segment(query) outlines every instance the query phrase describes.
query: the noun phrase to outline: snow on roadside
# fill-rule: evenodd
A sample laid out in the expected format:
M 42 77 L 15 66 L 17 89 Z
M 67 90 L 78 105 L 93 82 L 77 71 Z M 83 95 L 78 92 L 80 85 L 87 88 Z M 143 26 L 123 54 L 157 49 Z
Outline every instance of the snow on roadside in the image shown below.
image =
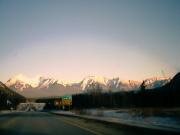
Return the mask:
M 134 123 L 135 122 L 139 124 L 143 124 L 157 126 L 163 127 L 180 129 L 180 117 L 175 115 L 144 115 L 138 112 L 132 112 L 132 110 L 125 109 L 127 110 L 123 111 L 125 110 L 111 110 L 93 109 L 86 109 L 81 111 L 78 113 L 82 115 L 95 116 L 100 117 L 106 119 L 116 119 L 117 121 L 130 122 Z

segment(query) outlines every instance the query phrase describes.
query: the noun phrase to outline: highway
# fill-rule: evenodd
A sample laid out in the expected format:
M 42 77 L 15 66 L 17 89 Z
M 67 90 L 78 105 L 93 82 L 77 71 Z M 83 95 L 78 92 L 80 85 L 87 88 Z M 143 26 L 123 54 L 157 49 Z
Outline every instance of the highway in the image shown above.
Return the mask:
M 4 115 L 0 115 L 0 135 L 138 135 L 145 134 L 147 135 L 151 133 L 140 132 L 136 132 L 135 130 L 113 127 L 112 125 L 100 123 L 93 121 L 91 121 L 75 118 L 60 116 L 53 115 L 46 112 L 23 112 L 17 113 L 18 112 Z

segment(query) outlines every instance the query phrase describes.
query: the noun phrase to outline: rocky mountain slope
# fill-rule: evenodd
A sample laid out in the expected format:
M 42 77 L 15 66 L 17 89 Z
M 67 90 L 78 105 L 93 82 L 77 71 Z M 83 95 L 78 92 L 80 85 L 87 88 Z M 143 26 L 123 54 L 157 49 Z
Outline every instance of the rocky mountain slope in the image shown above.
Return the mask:
M 34 97 L 55 96 L 60 96 L 66 94 L 71 94 L 85 92 L 89 91 L 92 89 L 96 89 L 97 87 L 102 89 L 102 92 L 106 92 L 110 91 L 114 92 L 118 91 L 122 91 L 137 90 L 139 89 L 142 82 L 138 81 L 130 80 L 120 80 L 120 78 L 113 78 L 111 79 L 103 77 L 89 76 L 78 82 L 68 82 L 61 80 L 45 77 L 38 76 L 34 78 L 29 78 L 21 74 L 20 74 L 9 79 L 6 83 L 6 85 L 10 88 L 23 95 L 27 97 Z M 164 85 L 168 82 L 169 82 L 170 78 L 151 78 L 145 80 L 145 84 L 149 89 L 163 86 Z

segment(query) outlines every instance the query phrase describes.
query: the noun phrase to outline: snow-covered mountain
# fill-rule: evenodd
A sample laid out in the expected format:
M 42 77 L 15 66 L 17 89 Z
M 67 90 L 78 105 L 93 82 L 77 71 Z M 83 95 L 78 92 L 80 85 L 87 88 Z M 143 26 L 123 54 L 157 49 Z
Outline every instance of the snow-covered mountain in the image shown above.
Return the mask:
M 97 86 L 97 85 L 105 91 L 109 91 L 110 90 L 114 92 L 117 91 L 123 91 L 134 90 L 138 89 L 141 83 L 141 82 L 130 80 L 121 80 L 118 78 L 114 78 L 110 79 L 103 77 L 89 76 L 82 80 L 81 85 L 82 90 L 86 91 L 86 90 L 90 89 L 94 89 L 92 88 Z
M 9 79 L 6 83 L 6 85 L 17 92 L 18 92 L 27 97 L 34 97 L 55 96 L 60 96 L 66 94 L 71 94 L 84 92 L 88 92 L 93 89 L 100 88 L 101 88 L 103 92 L 111 91 L 113 92 L 117 91 L 121 91 L 138 90 L 139 89 L 142 82 L 138 81 L 128 80 L 122 80 L 119 78 L 115 78 L 109 79 L 104 77 L 90 76 L 89 76 L 85 78 L 81 81 L 75 82 L 68 82 L 61 80 L 50 78 L 39 76 L 38 76 L 34 78 L 29 78 L 21 74 L 20 74 Z M 169 82 L 170 78 L 151 78 L 145 80 L 145 85 L 146 85 L 148 89 L 153 88 L 160 87 L 168 82 Z
M 27 97 L 37 97 L 54 96 L 58 96 L 66 94 L 70 94 L 77 93 L 81 92 L 79 88 L 79 83 L 68 83 L 64 81 L 59 80 L 51 78 L 41 77 L 43 76 L 38 76 L 34 78 L 29 78 L 21 74 L 16 76 L 15 76 L 9 79 L 6 83 L 6 85 L 17 92 L 18 92 Z
M 169 82 L 170 82 L 171 78 L 165 77 L 153 77 L 155 78 L 151 78 L 144 80 L 145 82 L 146 89 L 158 88 L 159 87 L 163 86 Z

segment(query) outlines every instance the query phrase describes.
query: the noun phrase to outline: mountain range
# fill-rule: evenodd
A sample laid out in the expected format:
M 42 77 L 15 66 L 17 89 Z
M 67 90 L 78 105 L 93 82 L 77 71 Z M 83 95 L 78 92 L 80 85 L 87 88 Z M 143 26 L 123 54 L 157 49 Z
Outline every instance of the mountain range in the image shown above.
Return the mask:
M 126 80 L 122 80 L 118 77 L 109 79 L 109 78 L 93 76 L 89 76 L 85 78 L 80 81 L 74 82 L 69 82 L 57 79 L 46 77 L 38 76 L 34 78 L 29 78 L 24 75 L 20 74 L 12 77 L 5 83 L 8 87 L 22 95 L 26 97 L 39 97 L 60 96 L 70 94 L 75 94 L 85 92 L 89 92 L 94 89 L 98 88 L 102 88 L 102 92 L 106 92 L 110 91 L 113 92 L 122 91 L 139 90 L 142 83 L 142 81 Z M 155 77 L 153 78 L 149 78 L 144 80 L 147 89 L 157 88 L 163 86 L 168 83 L 171 79 L 172 78 L 160 77 Z

